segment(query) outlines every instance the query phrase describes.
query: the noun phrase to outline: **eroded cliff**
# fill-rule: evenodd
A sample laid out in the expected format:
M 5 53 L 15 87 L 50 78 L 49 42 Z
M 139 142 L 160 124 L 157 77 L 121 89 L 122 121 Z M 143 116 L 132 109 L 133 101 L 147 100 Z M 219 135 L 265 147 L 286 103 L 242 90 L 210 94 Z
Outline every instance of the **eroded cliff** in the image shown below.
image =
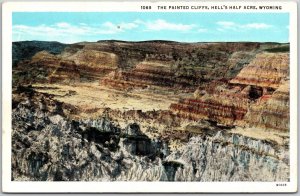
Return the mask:
M 67 118 L 65 111 L 70 109 L 68 105 L 56 101 L 46 95 L 34 92 L 26 93 L 26 98 L 17 98 L 13 108 L 12 157 L 12 180 L 22 180 L 39 181 L 43 180 L 58 181 L 112 181 L 116 180 L 127 181 L 260 181 L 286 181 L 289 177 L 289 162 L 288 149 L 281 147 L 277 144 L 259 140 L 235 134 L 231 134 L 221 131 L 212 130 L 211 134 L 202 134 L 190 137 L 188 141 L 181 147 L 175 150 L 169 149 L 167 141 L 163 141 L 158 138 L 151 139 L 141 131 L 137 123 L 128 124 L 125 128 L 121 128 L 110 120 L 106 118 L 80 120 L 78 121 Z
M 56 45 L 44 43 L 28 53 L 28 47 L 39 43 L 14 43 L 12 136 L 12 180 L 89 181 L 242 181 L 289 181 L 289 57 L 288 44 L 266 43 L 185 43 L 162 41 L 128 42 L 112 40 L 93 43 L 85 42 L 67 45 Z

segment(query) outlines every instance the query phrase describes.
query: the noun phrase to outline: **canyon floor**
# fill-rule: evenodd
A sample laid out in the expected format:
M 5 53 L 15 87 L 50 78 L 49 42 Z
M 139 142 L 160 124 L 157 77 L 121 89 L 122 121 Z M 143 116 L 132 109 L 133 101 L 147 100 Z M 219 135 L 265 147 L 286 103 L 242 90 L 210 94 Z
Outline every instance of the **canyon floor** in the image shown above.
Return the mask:
M 164 41 L 128 42 L 111 40 L 113 41 L 86 42 L 66 45 L 56 42 L 17 42 L 13 43 L 12 167 L 12 180 L 21 181 L 142 181 L 289 181 L 289 44 L 269 43 L 184 43 Z

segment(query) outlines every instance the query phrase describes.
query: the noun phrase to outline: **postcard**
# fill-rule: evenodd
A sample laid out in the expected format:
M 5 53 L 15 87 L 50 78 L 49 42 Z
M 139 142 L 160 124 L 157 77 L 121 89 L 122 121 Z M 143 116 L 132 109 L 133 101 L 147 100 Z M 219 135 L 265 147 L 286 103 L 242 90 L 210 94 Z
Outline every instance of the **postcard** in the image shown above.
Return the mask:
M 202 1 L 186 2 L 182 1 L 104 2 L 7 2 L 3 4 L 2 43 L 2 81 L 3 87 L 2 108 L 3 164 L 2 175 L 4 192 L 33 192 L 161 193 L 240 192 L 297 192 L 297 53 L 297 1 L 270 1 L 266 2 L 248 1 Z

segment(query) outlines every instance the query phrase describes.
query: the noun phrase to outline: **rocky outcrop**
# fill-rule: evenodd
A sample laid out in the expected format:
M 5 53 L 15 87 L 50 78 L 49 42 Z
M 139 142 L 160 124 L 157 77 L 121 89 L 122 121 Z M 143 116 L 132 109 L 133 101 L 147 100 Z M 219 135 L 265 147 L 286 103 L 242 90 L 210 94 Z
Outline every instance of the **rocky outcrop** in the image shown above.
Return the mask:
M 200 72 L 189 70 L 176 70 L 171 68 L 171 66 L 167 66 L 163 64 L 155 62 L 143 62 L 138 64 L 135 68 L 129 71 L 117 71 L 113 72 L 108 75 L 104 79 L 99 82 L 102 84 L 115 88 L 119 89 L 142 88 L 146 88 L 150 86 L 156 86 L 168 88 L 173 88 L 189 90 L 187 89 L 193 89 L 202 82 L 202 78 L 198 76 L 200 76 Z
M 227 135 L 219 132 L 212 137 L 200 138 L 202 137 L 195 137 L 191 138 L 187 145 L 167 157 L 165 161 L 180 164 L 174 176 L 174 181 L 284 181 L 289 178 L 288 152 L 283 150 L 277 150 L 270 144 L 237 135 Z M 258 170 L 257 168 L 262 168 Z
M 256 91 L 252 91 L 251 96 L 258 98 L 257 101 L 250 106 L 244 121 L 251 126 L 263 128 L 265 130 L 289 131 L 289 53 L 275 52 L 277 53 L 264 53 L 258 54 L 252 62 L 243 69 L 241 71 L 235 78 L 229 82 L 235 84 L 251 85 L 252 89 L 254 86 Z
M 13 71 L 13 86 L 20 84 L 44 83 L 66 82 L 68 83 L 73 82 L 80 81 L 80 73 L 76 65 L 73 61 L 64 60 L 57 56 L 49 53 L 46 51 L 42 51 L 37 53 L 32 57 L 30 61 L 23 61 L 19 63 Z
M 104 76 L 117 68 L 119 62 L 118 58 L 115 54 L 101 51 L 94 50 L 90 50 L 74 47 L 75 48 L 69 47 L 64 50 L 64 52 L 60 55 L 62 59 L 65 59 L 69 61 L 73 61 L 76 65 L 77 69 L 80 70 L 80 79 L 83 80 L 89 81 L 98 80 Z
M 65 108 L 58 110 L 54 110 L 50 108 L 62 107 L 59 103 L 48 97 L 41 99 L 45 95 L 31 93 L 31 99 L 23 100 L 15 104 L 13 111 L 13 129 L 12 138 L 13 142 L 12 171 L 12 180 L 25 180 L 42 181 L 46 180 L 55 181 L 94 180 L 102 181 L 123 180 L 129 180 L 132 178 L 136 180 L 156 180 L 166 180 L 163 168 L 159 160 L 155 160 L 156 156 L 164 156 L 159 142 L 150 140 L 147 136 L 141 133 L 137 124 L 128 125 L 126 129 L 122 130 L 106 119 L 76 121 L 67 119 L 63 111 Z M 144 170 L 139 170 L 140 174 L 134 176 L 130 175 L 131 169 L 142 166 L 149 169 L 150 176 L 145 175 Z M 36 104 L 40 98 L 42 104 Z M 160 176 L 155 174 L 160 172 Z M 44 105 L 39 108 L 38 105 Z
M 80 121 L 72 120 L 65 118 L 64 107 L 56 106 L 57 102 L 49 97 L 43 98 L 43 104 L 36 104 L 42 95 L 37 95 L 33 92 L 30 99 L 19 101 L 13 109 L 12 156 L 12 180 L 17 181 L 118 181 L 285 181 L 289 179 L 288 151 L 282 146 L 233 134 L 228 134 L 218 131 L 208 135 L 204 134 L 192 137 L 187 143 L 177 150 L 170 152 L 165 142 L 158 140 L 152 140 L 142 133 L 138 124 L 134 123 L 122 129 L 107 119 L 101 118 L 94 120 L 89 119 Z M 55 107 L 56 110 L 48 110 Z M 36 107 L 42 105 L 44 107 Z
M 30 61 L 23 61 L 18 64 L 14 70 L 14 85 L 18 84 L 39 83 L 71 83 L 83 81 L 88 81 L 99 80 L 99 78 L 115 69 L 115 56 L 112 54 L 108 54 L 99 52 L 89 51 L 80 51 L 74 54 L 68 54 L 64 53 L 61 55 L 55 55 L 51 54 L 46 51 L 42 51 L 37 53 L 32 57 Z
M 226 66 L 228 69 L 225 75 L 226 80 L 227 79 L 231 79 L 235 77 L 242 69 L 250 63 L 258 52 L 259 51 L 236 51 L 238 52 L 233 52 L 227 62 L 227 64 Z
M 95 50 L 79 49 L 78 49 L 74 51 L 69 51 L 71 50 L 70 48 L 66 48 L 65 50 L 60 56 L 64 59 L 73 61 L 78 65 L 82 67 L 98 68 L 99 67 L 109 67 L 113 68 L 118 66 L 118 60 L 116 55 L 112 53 L 109 53 Z
M 157 149 L 161 149 L 158 143 L 153 144 L 149 138 L 144 134 L 142 133 L 138 124 L 134 123 L 133 124 L 129 124 L 125 129 L 123 134 L 123 138 L 121 139 L 120 144 L 121 148 L 124 148 L 128 152 L 135 155 L 146 155 L 149 157 L 151 157 L 157 153 Z M 156 156 L 152 157 L 155 158 L 155 157 Z
M 246 88 L 244 89 L 238 86 L 234 87 L 230 87 L 223 83 L 217 82 L 219 84 L 212 85 L 204 90 L 199 90 L 199 88 L 195 94 L 195 98 L 191 98 L 180 100 L 179 103 L 171 104 L 170 108 L 175 114 L 187 119 L 192 120 L 196 120 L 205 119 L 217 122 L 221 124 L 227 125 L 231 126 L 239 123 L 243 120 L 244 116 L 247 112 L 250 101 L 249 97 L 249 93 Z
M 288 100 L 289 88 L 286 83 L 282 84 L 289 76 L 289 53 L 268 53 L 264 52 L 258 54 L 248 65 L 243 68 L 237 76 L 228 82 L 223 79 L 220 81 L 210 82 L 208 87 L 198 89 L 194 92 L 196 99 L 183 99 L 178 103 L 170 105 L 170 109 L 179 116 L 192 120 L 209 119 L 227 125 L 239 125 L 243 126 L 247 124 L 254 126 L 263 127 L 267 130 L 268 128 L 287 131 L 289 127 L 289 114 L 289 104 Z M 232 56 L 231 61 L 237 62 Z M 247 121 L 244 117 L 247 112 Z M 246 54 L 234 54 L 236 55 L 244 55 Z M 281 123 L 279 119 L 284 119 Z M 248 60 L 252 58 L 248 57 Z
M 272 130 L 288 132 L 290 123 L 290 113 L 289 90 L 290 86 L 289 84 L 290 80 L 283 82 L 275 92 L 271 95 L 264 95 L 260 97 L 258 101 L 250 107 L 245 117 L 245 121 L 251 126 L 259 127 L 268 130 L 272 129 Z
M 131 54 L 132 50 L 136 52 L 136 46 L 144 51 L 140 51 L 140 58 L 134 65 L 124 66 L 119 66 L 123 70 L 115 72 L 113 77 L 105 77 L 100 83 L 119 89 L 122 88 L 145 88 L 149 86 L 161 86 L 169 88 L 183 89 L 193 91 L 197 86 L 206 84 L 206 83 L 215 79 L 232 78 L 239 72 L 242 67 L 250 61 L 253 56 L 253 50 L 259 49 L 259 44 L 242 43 L 238 44 L 232 43 L 228 43 L 223 47 L 224 43 L 193 44 L 169 43 L 158 44 L 157 42 L 143 42 L 132 45 L 129 43 L 118 43 L 113 42 L 114 49 L 108 48 L 108 44 L 104 45 L 100 45 L 101 41 L 94 49 L 118 53 L 127 53 Z M 89 45 L 85 47 L 93 47 L 93 45 Z
M 274 89 L 278 88 L 280 84 L 282 79 L 285 79 L 289 77 L 289 53 L 261 53 L 256 56 L 254 60 L 242 70 L 235 78 L 230 81 L 230 83 L 237 84 L 241 84 L 257 86 L 268 88 L 274 88 Z
M 277 90 L 270 89 L 254 86 L 242 86 L 233 85 L 235 86 L 218 85 L 215 87 L 210 87 L 205 90 L 196 90 L 195 94 L 195 98 L 182 99 L 177 103 L 170 104 L 170 110 L 176 115 L 182 118 L 197 121 L 202 119 L 211 120 L 224 125 L 231 126 L 247 126 L 264 128 L 263 130 L 289 131 L 289 80 L 282 83 Z

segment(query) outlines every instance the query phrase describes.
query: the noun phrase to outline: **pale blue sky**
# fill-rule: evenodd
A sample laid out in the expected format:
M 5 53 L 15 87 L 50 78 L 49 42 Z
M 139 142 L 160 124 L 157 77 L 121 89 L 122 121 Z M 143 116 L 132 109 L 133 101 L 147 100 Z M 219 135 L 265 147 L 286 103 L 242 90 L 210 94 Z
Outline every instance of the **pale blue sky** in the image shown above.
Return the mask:
M 65 43 L 70 43 L 86 41 L 108 40 L 112 39 L 130 41 L 159 40 L 169 40 L 185 42 L 213 42 L 222 41 L 226 42 L 235 41 L 279 42 L 288 42 L 289 38 L 289 13 L 205 13 L 179 12 L 169 13 L 158 12 L 152 13 L 130 12 L 37 12 L 13 12 L 13 41 L 35 40 L 48 41 L 57 41 Z

